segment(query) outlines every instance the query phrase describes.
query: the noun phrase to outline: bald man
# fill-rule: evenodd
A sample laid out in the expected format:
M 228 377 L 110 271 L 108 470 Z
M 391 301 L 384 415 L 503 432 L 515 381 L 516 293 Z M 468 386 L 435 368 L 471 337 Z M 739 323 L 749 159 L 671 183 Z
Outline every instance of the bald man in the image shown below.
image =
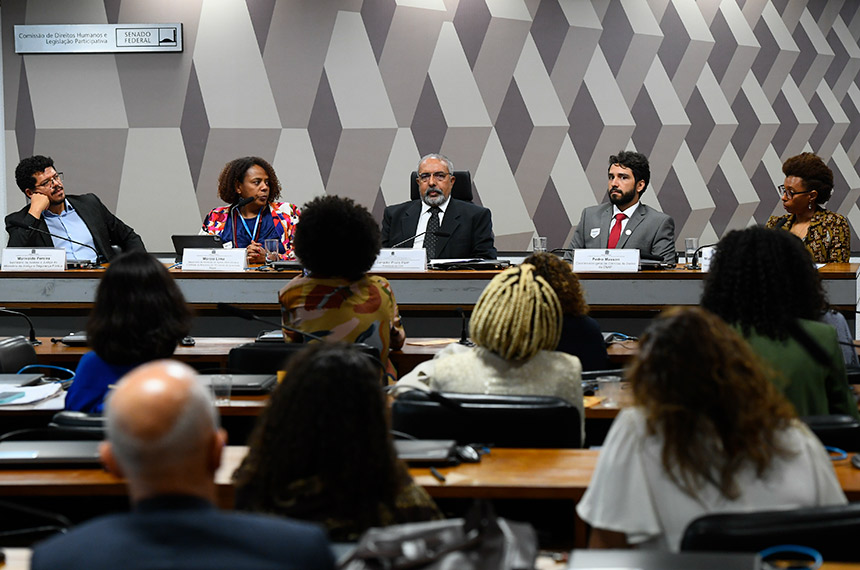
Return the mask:
M 216 510 L 214 504 L 216 493 L 214 478 L 226 440 L 225 431 L 218 428 L 218 417 L 206 388 L 199 382 L 193 369 L 177 361 L 161 360 L 138 367 L 123 378 L 107 401 L 106 414 L 108 440 L 101 445 L 101 460 L 112 473 L 126 478 L 133 512 L 99 518 L 40 544 L 33 550 L 32 569 L 67 568 L 108 569 L 180 568 L 187 569 L 234 568 L 253 569 L 334 569 L 334 563 L 324 531 L 316 526 L 280 518 Z

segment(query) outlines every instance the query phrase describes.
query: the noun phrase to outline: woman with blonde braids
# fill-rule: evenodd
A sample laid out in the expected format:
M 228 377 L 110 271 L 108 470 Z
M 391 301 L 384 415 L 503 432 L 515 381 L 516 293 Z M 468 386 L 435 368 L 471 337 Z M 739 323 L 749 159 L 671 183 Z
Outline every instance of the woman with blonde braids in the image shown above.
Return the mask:
M 446 392 L 558 396 L 578 407 L 584 423 L 581 377 L 582 365 L 577 357 L 554 351 L 561 333 L 562 309 L 557 296 L 546 280 L 535 274 L 533 265 L 523 264 L 505 270 L 496 276 L 483 291 L 473 311 L 470 323 L 470 336 L 477 346 L 471 350 L 456 344 L 449 345 L 432 360 L 421 364 L 401 379 L 397 386 L 426 388 Z

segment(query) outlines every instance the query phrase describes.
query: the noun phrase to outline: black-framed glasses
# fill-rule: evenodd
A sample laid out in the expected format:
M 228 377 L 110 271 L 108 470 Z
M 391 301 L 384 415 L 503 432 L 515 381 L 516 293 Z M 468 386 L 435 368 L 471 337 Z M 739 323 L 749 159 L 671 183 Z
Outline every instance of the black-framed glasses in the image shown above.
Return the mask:
M 784 185 L 778 185 L 776 188 L 778 194 L 781 199 L 787 195 L 789 199 L 793 198 L 795 195 L 808 193 L 813 190 L 799 191 L 787 189 Z
M 62 172 L 56 172 L 55 175 L 51 177 L 36 185 L 35 186 L 36 188 L 43 189 L 47 188 L 53 185 L 54 183 L 61 182 L 63 174 Z
M 444 182 L 448 176 L 452 175 L 447 172 L 437 171 L 439 172 L 429 173 L 426 172 L 418 174 L 418 178 L 423 182 L 428 182 L 431 176 L 432 176 L 436 182 Z

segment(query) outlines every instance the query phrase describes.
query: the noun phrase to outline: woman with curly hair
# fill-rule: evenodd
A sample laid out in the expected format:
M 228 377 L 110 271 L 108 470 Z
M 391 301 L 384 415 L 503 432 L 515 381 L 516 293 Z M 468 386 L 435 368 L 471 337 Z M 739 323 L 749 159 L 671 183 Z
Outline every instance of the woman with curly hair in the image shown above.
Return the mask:
M 265 239 L 276 239 L 280 241 L 279 251 L 281 258 L 287 260 L 295 259 L 293 248 L 293 239 L 300 212 L 297 206 L 287 202 L 277 202 L 281 192 L 281 185 L 271 165 L 261 157 L 249 156 L 229 161 L 220 173 L 218 183 L 218 196 L 229 205 L 213 208 L 203 221 L 203 232 L 220 236 L 223 242 L 238 248 L 247 248 L 248 263 L 259 264 L 266 262 L 266 251 L 263 245 Z
M 588 308 L 580 282 L 568 263 L 557 256 L 546 252 L 537 252 L 523 260 L 534 267 L 535 274 L 544 278 L 554 290 L 561 304 L 563 315 L 561 338 L 555 350 L 578 356 L 584 371 L 607 370 L 610 366 L 605 343 L 598 323 L 588 315 Z
M 765 375 L 753 353 L 740 336 L 717 317 L 700 308 L 672 309 L 659 316 L 643 337 L 640 352 L 629 373 L 635 405 L 619 412 L 603 445 L 589 488 L 575 510 L 593 528 L 589 545 L 594 548 L 617 548 L 630 545 L 678 551 L 685 527 L 695 518 L 711 513 L 840 504 L 847 503 L 827 455 L 818 439 L 796 418 L 793 410 Z
M 381 389 L 378 365 L 358 350 L 342 342 L 310 346 L 292 358 L 284 382 L 276 388 L 252 435 L 248 454 L 234 476 L 237 508 L 292 517 L 324 524 L 332 541 L 354 541 L 370 527 L 443 518 L 435 504 L 423 489 L 415 484 L 402 462 L 397 459 L 389 429 L 385 397 Z
M 191 315 L 183 295 L 163 264 L 150 254 L 142 251 L 132 251 L 115 258 L 105 272 L 98 286 L 92 311 L 87 322 L 87 339 L 93 350 L 83 355 L 77 367 L 75 378 L 68 390 L 65 401 L 65 409 L 101 414 L 109 387 L 137 365 L 156 359 L 169 358 L 174 352 L 179 341 L 188 334 L 191 328 Z
M 376 221 L 367 209 L 350 199 L 336 196 L 320 196 L 306 204 L 295 234 L 295 252 L 308 274 L 294 278 L 279 293 L 283 324 L 334 341 L 363 342 L 377 349 L 390 377 L 396 379 L 396 371 L 388 360 L 389 350 L 401 349 L 406 337 L 391 286 L 384 277 L 366 275 L 380 252 L 380 230 Z M 293 333 L 285 340 L 302 341 L 301 336 Z M 339 250 L 348 251 L 348 255 L 333 255 Z
M 809 151 L 785 160 L 782 169 L 786 180 L 777 189 L 787 214 L 782 216 L 771 216 L 766 224 L 767 228 L 781 228 L 789 231 L 802 240 L 811 253 L 816 263 L 849 262 L 851 237 L 849 224 L 844 216 L 824 208 L 824 204 L 831 198 L 833 190 L 833 173 L 820 157 Z
M 847 414 L 859 419 L 857 405 L 850 393 L 846 378 L 845 365 L 835 329 L 826 323 L 818 322 L 827 304 L 818 273 L 806 248 L 789 233 L 756 227 L 729 232 L 718 244 L 704 288 L 701 305 L 735 327 L 773 371 L 773 380 L 796 409 L 798 415 Z

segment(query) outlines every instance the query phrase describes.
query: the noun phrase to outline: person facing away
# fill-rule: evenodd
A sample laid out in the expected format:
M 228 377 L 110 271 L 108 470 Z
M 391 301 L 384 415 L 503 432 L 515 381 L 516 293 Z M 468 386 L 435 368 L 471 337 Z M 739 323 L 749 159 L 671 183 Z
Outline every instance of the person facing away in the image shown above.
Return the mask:
M 609 202 L 585 208 L 569 244 L 571 250 L 584 248 L 597 249 L 639 249 L 642 258 L 659 260 L 670 264 L 675 262 L 675 246 L 674 221 L 671 217 L 644 204 L 640 200 L 650 181 L 650 167 L 647 157 L 640 153 L 629 151 L 621 151 L 609 157 L 608 178 L 608 192 Z M 567 252 L 566 259 L 572 260 L 572 252 Z
M 746 342 L 718 317 L 698 307 L 669 309 L 656 319 L 643 336 L 639 353 L 628 375 L 633 394 L 633 406 L 622 410 L 614 421 L 602 447 L 589 487 L 576 509 L 579 516 L 593 528 L 588 545 L 593 548 L 620 548 L 631 546 L 678 551 L 684 530 L 692 520 L 707 514 L 846 504 L 829 456 L 816 436 L 797 418 L 791 406 L 769 380 Z
M 145 250 L 144 244 L 137 233 L 109 211 L 95 194 L 67 195 L 64 188 L 62 172 L 57 172 L 50 157 L 36 155 L 20 161 L 15 170 L 16 183 L 30 202 L 20 210 L 7 215 L 5 219 L 6 230 L 9 235 L 8 247 L 57 247 L 66 249 L 68 259 L 94 261 L 111 260 L 116 255 L 110 246 L 116 245 L 124 252 L 135 250 Z M 70 239 L 86 245 L 75 244 Z
M 54 537 L 37 545 L 33 551 L 32 566 L 34 570 L 64 568 L 115 569 L 183 568 L 188 569 L 233 568 L 254 569 L 334 569 L 334 564 L 328 541 L 321 528 L 300 522 L 253 514 L 219 511 L 214 504 L 216 496 L 215 473 L 219 466 L 226 437 L 224 430 L 218 428 L 218 418 L 208 391 L 191 368 L 177 361 L 161 360 L 141 366 L 122 379 L 108 401 L 106 419 L 107 439 L 99 448 L 103 463 L 115 476 L 125 477 L 132 506 L 131 512 L 104 516 L 77 526 L 67 534 Z
M 405 466 L 397 457 L 391 437 L 386 400 L 381 384 L 382 372 L 378 362 L 347 343 L 315 343 L 289 360 L 286 377 L 273 393 L 268 407 L 258 421 L 250 442 L 249 453 L 234 475 L 237 508 L 284 515 L 324 524 L 332 541 L 355 541 L 367 528 L 443 518 L 425 490 L 414 483 Z
M 451 198 L 451 192 L 455 181 L 453 164 L 448 158 L 440 154 L 429 154 L 420 159 L 417 170 L 417 177 L 420 199 L 385 207 L 382 223 L 382 247 L 393 247 L 399 243 L 401 247 L 426 248 L 428 259 L 446 258 L 451 259 L 476 258 L 495 259 L 497 255 L 492 228 L 492 218 L 490 210 L 469 202 Z

